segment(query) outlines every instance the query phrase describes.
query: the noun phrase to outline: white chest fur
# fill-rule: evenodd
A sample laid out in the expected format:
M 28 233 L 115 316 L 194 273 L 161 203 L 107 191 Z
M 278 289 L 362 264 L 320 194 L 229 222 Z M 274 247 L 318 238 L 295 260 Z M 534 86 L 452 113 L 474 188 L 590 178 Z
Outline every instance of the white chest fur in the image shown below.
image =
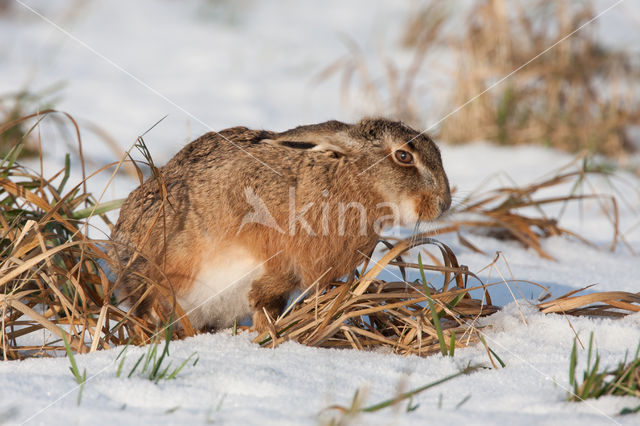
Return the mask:
M 195 274 L 195 280 L 189 292 L 177 296 L 178 301 L 187 314 L 194 328 L 210 327 L 221 328 L 230 327 L 235 319 L 239 320 L 247 317 L 251 312 L 247 297 L 252 281 L 264 274 L 264 268 L 261 261 L 253 257 L 245 248 L 237 246 L 224 249 L 204 260 L 199 271 Z

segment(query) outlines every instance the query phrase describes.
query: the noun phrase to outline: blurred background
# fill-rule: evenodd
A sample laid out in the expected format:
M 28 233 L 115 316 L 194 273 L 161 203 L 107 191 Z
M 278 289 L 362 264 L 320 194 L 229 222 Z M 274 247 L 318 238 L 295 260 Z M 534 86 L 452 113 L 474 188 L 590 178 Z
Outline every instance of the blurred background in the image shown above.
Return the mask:
M 264 2 L 249 0 L 28 1 L 0 0 L 0 124 L 49 107 L 69 113 L 79 124 L 87 167 L 93 170 L 121 158 L 140 135 L 167 116 L 144 137 L 156 163 L 163 164 L 187 142 L 205 132 L 238 125 L 276 130 L 332 119 L 354 121 L 367 114 L 394 117 L 427 132 L 446 145 L 484 141 L 503 146 L 533 144 L 571 153 L 589 152 L 604 156 L 616 166 L 638 173 L 640 140 L 639 78 L 640 64 L 640 3 L 631 1 L 601 0 L 490 0 L 445 2 L 409 0 L 391 2 L 329 0 L 320 4 L 287 0 Z M 21 156 L 33 156 L 33 166 L 41 167 L 36 156 L 42 144 L 45 172 L 59 170 L 68 151 L 77 156 L 75 131 L 65 116 L 52 115 L 43 120 L 37 131 L 30 131 L 33 122 L 25 122 L 3 135 L 0 150 L 5 153 L 24 136 L 29 141 Z M 129 174 L 108 187 L 105 198 L 123 197 L 137 184 L 130 169 Z M 92 188 L 104 188 L 110 175 L 92 178 Z

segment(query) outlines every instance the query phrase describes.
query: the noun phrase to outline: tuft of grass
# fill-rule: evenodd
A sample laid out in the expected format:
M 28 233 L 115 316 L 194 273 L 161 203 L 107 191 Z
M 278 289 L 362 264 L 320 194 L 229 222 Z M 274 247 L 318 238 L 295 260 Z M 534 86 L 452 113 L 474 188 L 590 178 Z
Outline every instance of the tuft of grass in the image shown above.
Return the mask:
M 19 164 L 16 160 L 24 143 L 19 143 L 0 162 L 0 299 L 2 327 L 0 331 L 0 354 L 3 359 L 14 359 L 66 350 L 61 343 L 66 337 L 72 350 L 83 353 L 117 344 L 126 339 L 122 328 L 130 330 L 129 335 L 142 336 L 147 326 L 112 304 L 112 286 L 101 265 L 112 262 L 102 249 L 101 242 L 88 237 L 89 219 L 100 220 L 108 227 L 112 225 L 105 213 L 118 207 L 121 201 L 101 203 L 90 193 L 85 190 L 85 180 L 71 187 L 68 181 L 72 165 L 68 155 L 63 168 L 48 178 Z M 46 330 L 43 345 L 23 344 L 24 336 Z M 24 122 L 36 119 L 36 126 L 44 116 L 55 115 L 56 111 L 45 111 L 23 118 Z M 69 117 L 71 123 L 79 134 L 77 123 Z M 119 324 L 110 329 L 112 322 Z
M 486 140 L 503 145 L 538 144 L 576 153 L 584 151 L 622 158 L 637 149 L 632 140 L 631 131 L 640 124 L 640 99 L 637 89 L 640 66 L 633 53 L 604 45 L 598 36 L 595 1 L 541 0 L 534 2 L 502 0 L 482 0 L 466 6 L 457 5 L 455 14 L 448 2 L 425 1 L 409 13 L 399 45 L 412 60 L 405 66 L 399 66 L 383 56 L 377 65 L 368 63 L 355 41 L 346 38 L 347 53 L 318 74 L 316 82 L 338 76 L 343 99 L 348 100 L 355 91 L 369 114 L 382 114 L 431 131 L 445 142 L 458 143 Z M 442 67 L 443 50 L 447 58 L 452 54 L 454 67 Z
M 104 252 L 106 241 L 92 238 L 88 234 L 96 220 L 102 221 L 105 227 L 113 228 L 106 213 L 119 207 L 123 200 L 103 202 L 86 190 L 86 180 L 115 166 L 117 171 L 121 163 L 107 164 L 86 177 L 79 127 L 71 116 L 51 110 L 22 117 L 0 127 L 0 136 L 22 122 L 27 123 L 32 133 L 45 117 L 60 115 L 70 123 L 75 130 L 80 156 L 80 166 L 85 179 L 71 186 L 69 179 L 73 165 L 68 155 L 63 168 L 48 177 L 21 165 L 18 160 L 25 145 L 26 136 L 0 160 L 0 321 L 0 358 L 5 360 L 47 355 L 67 350 L 64 340 L 68 342 L 72 351 L 82 353 L 109 348 L 116 345 L 148 343 L 153 335 L 153 326 L 120 306 L 114 295 L 117 282 L 110 281 L 107 270 L 116 271 L 120 265 Z M 27 337 L 36 334 L 44 337 L 41 344 L 34 345 Z M 188 319 L 181 318 L 183 326 Z
M 580 381 L 577 376 L 576 371 L 578 362 L 577 339 L 575 337 L 570 356 L 569 373 L 569 384 L 573 390 L 567 396 L 568 401 L 583 401 L 590 398 L 598 398 L 605 395 L 628 396 L 640 398 L 640 341 L 632 359 L 628 361 L 626 354 L 624 360 L 618 363 L 617 368 L 609 369 L 601 366 L 599 353 L 593 348 L 593 331 L 590 336 L 587 354 L 587 364 Z M 627 408 L 620 414 L 629 414 L 640 409 L 637 408 Z
M 505 145 L 538 143 L 571 152 L 585 151 L 619 157 L 636 150 L 627 131 L 640 123 L 640 99 L 635 88 L 640 69 L 632 54 L 603 44 L 597 34 L 596 8 L 594 1 L 577 2 L 544 0 L 528 4 L 518 1 L 488 0 L 476 3 L 469 11 L 461 34 L 448 42 L 458 54 L 457 74 L 448 105 L 460 106 L 481 92 L 489 91 L 443 122 L 440 135 L 445 140 L 456 143 L 477 140 L 489 140 Z M 510 76 L 499 85 L 494 84 L 506 76 Z
M 341 425 L 346 423 L 350 420 L 364 413 L 373 413 L 389 407 L 395 406 L 406 400 L 408 402 L 404 412 L 411 412 L 416 410 L 420 406 L 413 403 L 413 397 L 423 392 L 461 376 L 470 374 L 478 370 L 478 366 L 469 365 L 458 372 L 438 380 L 400 394 L 394 397 L 369 406 L 363 406 L 363 392 L 357 389 L 354 393 L 351 404 L 347 407 L 338 405 L 333 405 L 326 408 L 323 412 L 330 411 L 336 411 L 340 413 L 339 417 L 331 419 L 330 425 Z
M 129 372 L 127 378 L 132 377 L 142 362 L 142 367 L 140 371 L 140 375 L 157 384 L 161 380 L 174 380 L 187 364 L 194 358 L 192 366 L 195 366 L 200 359 L 195 351 L 181 363 L 172 369 L 172 361 L 166 362 L 169 356 L 169 347 L 171 339 L 173 335 L 171 325 L 164 328 L 164 345 L 160 351 L 160 340 L 154 340 L 148 345 L 146 352 L 141 355 Z M 120 377 L 126 356 L 127 344 L 120 354 L 122 357 L 115 376 Z

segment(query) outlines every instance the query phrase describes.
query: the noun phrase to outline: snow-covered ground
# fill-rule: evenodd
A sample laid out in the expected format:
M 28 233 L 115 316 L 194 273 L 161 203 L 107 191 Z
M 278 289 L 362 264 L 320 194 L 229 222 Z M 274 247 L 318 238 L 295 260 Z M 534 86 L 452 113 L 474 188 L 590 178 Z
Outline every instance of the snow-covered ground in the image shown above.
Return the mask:
M 373 65 L 381 50 L 401 64 L 407 60 L 406 52 L 394 51 L 399 29 L 414 2 L 327 1 L 319 9 L 303 2 L 213 1 L 102 1 L 91 2 L 33 1 L 12 4 L 12 10 L 0 17 L 0 94 L 23 86 L 38 90 L 60 81 L 67 82 L 57 106 L 80 120 L 92 169 L 118 158 L 91 129 L 90 122 L 109 132 L 122 148 L 129 148 L 137 136 L 165 115 L 169 116 L 144 138 L 161 165 L 188 140 L 204 132 L 237 125 L 278 130 L 333 118 L 351 121 L 366 111 L 365 105 L 345 107 L 340 102 L 339 80 L 312 85 L 312 76 L 347 51 L 339 35 L 346 34 L 358 42 Z M 227 424 L 314 424 L 327 419 L 318 413 L 331 404 L 349 405 L 356 389 L 366 389 L 366 405 L 395 396 L 399 389 L 410 389 L 452 374 L 469 362 L 489 365 L 484 347 L 458 349 L 455 359 L 403 357 L 388 354 L 314 349 L 289 342 L 275 349 L 262 349 L 251 343 L 251 335 L 232 336 L 224 332 L 171 343 L 173 364 L 197 351 L 200 359 L 196 366 L 188 365 L 175 380 L 155 384 L 140 377 L 116 378 L 118 349 L 76 357 L 81 370 L 86 369 L 88 378 L 80 406 L 76 406 L 77 389 L 65 358 L 0 363 L 0 423 L 83 424 L 173 424 L 213 422 Z M 486 336 L 487 342 L 506 364 L 505 369 L 483 370 L 444 384 L 414 397 L 418 409 L 405 413 L 405 405 L 356 418 L 355 423 L 402 424 L 434 422 L 474 424 L 639 424 L 640 415 L 615 416 L 624 407 L 638 407 L 640 401 L 628 398 L 604 398 L 579 404 L 565 402 L 570 352 L 574 334 L 565 316 L 537 314 L 524 300 L 519 303 L 528 325 L 504 288 L 492 292 L 499 303 L 508 304 L 504 311 L 485 320 L 494 327 Z M 555 295 L 596 283 L 594 290 L 640 291 L 640 260 L 620 243 L 614 253 L 562 238 L 546 239 L 542 247 L 560 261 L 547 261 L 514 243 L 478 236 L 468 237 L 488 255 L 473 253 L 452 237 L 444 237 L 462 262 L 476 272 L 489 263 L 497 250 L 503 252 L 515 277 L 547 285 Z M 494 176 L 489 185 L 497 186 L 511 181 L 524 185 L 571 161 L 573 157 L 537 147 L 505 148 L 477 144 L 459 147 L 443 146 L 445 168 L 460 198 L 475 189 L 483 179 Z M 618 321 L 572 318 L 570 323 L 585 343 L 592 330 L 604 365 L 612 366 L 640 343 L 640 313 Z M 595 203 L 585 203 L 582 210 L 570 209 L 563 218 L 563 226 L 584 235 L 605 248 L 612 230 Z M 640 179 L 623 174 L 618 183 L 628 203 L 620 203 L 621 227 L 634 251 L 640 252 Z M 625 15 L 638 17 L 640 8 L 626 1 L 602 17 L 608 35 L 627 44 L 638 34 L 625 32 Z M 42 129 L 49 171 L 57 169 L 69 147 L 51 123 L 45 122 Z M 136 184 L 123 176 L 107 189 L 105 200 L 124 197 Z M 90 181 L 90 190 L 99 194 L 109 178 L 106 174 Z M 144 348 L 129 348 L 124 371 L 129 370 Z M 520 286 L 524 297 L 537 297 L 540 289 Z M 612 192 L 606 181 L 592 181 L 599 191 Z M 616 2 L 597 2 L 601 10 Z M 587 356 L 581 349 L 579 372 Z M 500 262 L 501 273 L 509 275 L 505 264 Z

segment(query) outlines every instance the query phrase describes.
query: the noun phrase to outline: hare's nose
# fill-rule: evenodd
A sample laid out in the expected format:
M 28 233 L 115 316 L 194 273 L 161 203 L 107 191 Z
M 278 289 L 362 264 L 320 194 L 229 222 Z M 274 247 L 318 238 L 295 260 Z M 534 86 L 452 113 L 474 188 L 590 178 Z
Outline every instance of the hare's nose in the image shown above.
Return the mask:
M 451 199 L 450 197 L 446 197 L 439 201 L 439 206 L 441 214 L 448 210 L 451 204 Z

